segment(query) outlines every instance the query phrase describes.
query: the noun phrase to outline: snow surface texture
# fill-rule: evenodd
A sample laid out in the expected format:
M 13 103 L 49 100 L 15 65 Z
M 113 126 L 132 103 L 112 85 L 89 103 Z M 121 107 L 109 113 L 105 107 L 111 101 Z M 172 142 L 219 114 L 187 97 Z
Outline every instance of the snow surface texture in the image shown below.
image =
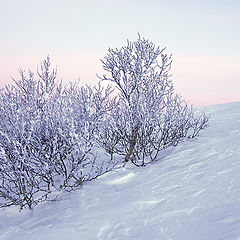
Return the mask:
M 0 240 L 42 240 L 49 239 L 66 240 L 178 240 L 240 240 L 240 122 L 240 102 L 218 105 L 203 108 L 207 113 L 211 113 L 210 126 L 202 132 L 198 138 L 180 144 L 175 148 L 170 148 L 163 152 L 160 161 L 142 168 L 133 167 L 130 163 L 117 171 L 110 172 L 91 182 L 84 184 L 81 190 L 63 195 L 59 201 L 39 204 L 33 211 L 25 210 L 19 213 L 17 207 L 0 209 Z

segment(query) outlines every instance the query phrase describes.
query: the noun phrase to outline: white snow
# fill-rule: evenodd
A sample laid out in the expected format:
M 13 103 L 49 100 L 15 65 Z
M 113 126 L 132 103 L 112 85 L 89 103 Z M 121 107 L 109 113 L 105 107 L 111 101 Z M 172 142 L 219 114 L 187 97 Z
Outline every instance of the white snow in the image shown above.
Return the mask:
M 123 168 L 106 174 L 97 179 L 87 183 L 78 191 L 71 193 L 66 193 L 56 202 L 41 203 L 33 211 L 23 210 L 20 214 L 17 208 L 13 207 L 0 209 L 0 240 L 43 240 L 47 239 L 68 240 L 209 240 L 240 240 L 240 102 L 234 103 L 206 107 L 203 110 L 211 114 L 210 126 L 203 131 L 198 138 L 180 144 L 175 148 L 168 149 L 162 153 L 162 159 L 155 163 L 142 168 L 138 168 L 129 164 Z

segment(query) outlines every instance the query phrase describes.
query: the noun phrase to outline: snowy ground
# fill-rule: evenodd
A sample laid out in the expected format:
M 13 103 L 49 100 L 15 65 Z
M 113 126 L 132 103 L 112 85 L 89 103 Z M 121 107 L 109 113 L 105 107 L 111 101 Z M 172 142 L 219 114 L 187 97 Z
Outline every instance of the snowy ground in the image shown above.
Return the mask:
M 178 147 L 170 149 L 163 153 L 162 160 L 154 164 L 141 168 L 135 167 L 129 164 L 125 168 L 112 172 L 84 185 L 81 190 L 64 195 L 61 200 L 53 203 L 43 203 L 39 205 L 31 212 L 25 210 L 21 213 L 14 207 L 6 209 L 0 209 L 0 240 L 43 240 L 47 239 L 68 240 L 183 240 L 240 240 L 240 102 L 227 104 L 212 106 L 203 109 L 211 114 L 210 127 L 204 130 L 199 137 L 189 142 L 181 143 Z

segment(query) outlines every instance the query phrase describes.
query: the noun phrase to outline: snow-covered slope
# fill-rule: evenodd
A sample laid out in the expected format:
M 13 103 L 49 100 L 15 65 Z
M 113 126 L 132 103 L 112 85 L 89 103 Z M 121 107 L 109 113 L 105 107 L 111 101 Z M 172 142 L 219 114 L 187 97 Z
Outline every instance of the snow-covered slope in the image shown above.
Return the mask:
M 169 149 L 162 153 L 162 160 L 142 168 L 135 167 L 129 164 L 124 168 L 108 173 L 97 179 L 84 185 L 81 190 L 64 195 L 60 201 L 40 204 L 31 212 L 25 210 L 21 213 L 15 208 L 0 209 L 0 240 L 43 240 L 47 239 L 74 240 L 157 240 L 240 240 L 240 102 L 207 107 L 203 110 L 211 114 L 210 126 L 201 133 L 199 137 L 191 141 L 181 143 L 178 147 Z

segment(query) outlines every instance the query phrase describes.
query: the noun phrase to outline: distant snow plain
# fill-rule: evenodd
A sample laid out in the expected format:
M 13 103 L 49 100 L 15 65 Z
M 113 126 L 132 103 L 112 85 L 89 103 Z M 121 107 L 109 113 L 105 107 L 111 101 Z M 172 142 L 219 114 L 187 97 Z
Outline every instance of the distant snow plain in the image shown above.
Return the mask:
M 85 183 L 79 191 L 63 194 L 60 199 L 54 202 L 39 204 L 33 211 L 25 210 L 19 213 L 18 208 L 12 207 L 0 209 L 0 240 L 117 240 L 240 240 L 240 102 L 231 103 L 204 107 L 199 109 L 211 114 L 210 126 L 200 133 L 198 137 L 190 141 L 181 143 L 176 147 L 162 151 L 159 161 L 141 168 L 137 168 L 129 163 L 125 167 L 108 173 L 90 182 Z

